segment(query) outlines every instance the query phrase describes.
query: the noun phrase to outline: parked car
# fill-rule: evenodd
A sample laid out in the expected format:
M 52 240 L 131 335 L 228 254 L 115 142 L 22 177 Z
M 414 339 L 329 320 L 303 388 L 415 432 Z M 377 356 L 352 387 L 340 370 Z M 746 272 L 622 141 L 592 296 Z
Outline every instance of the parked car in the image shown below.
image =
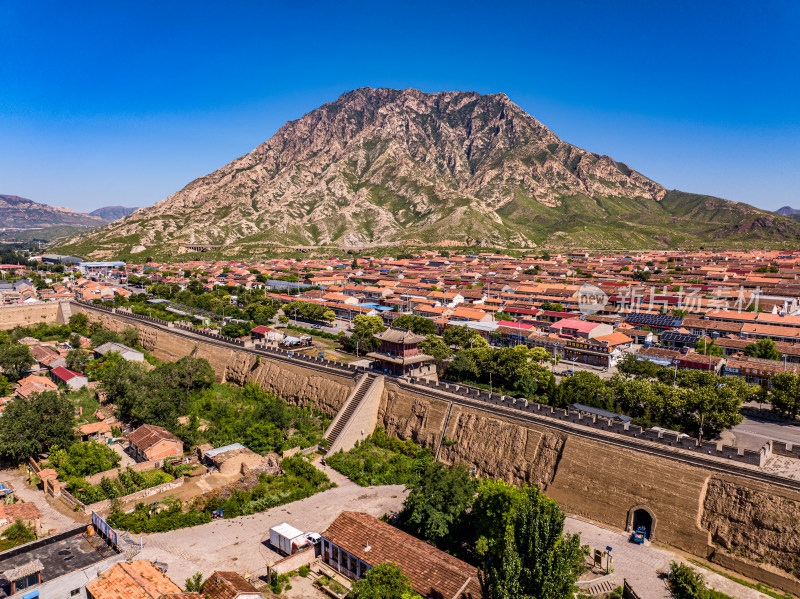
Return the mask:
M 645 526 L 638 526 L 633 535 L 633 542 L 637 544 L 644 544 L 646 537 L 646 530 Z

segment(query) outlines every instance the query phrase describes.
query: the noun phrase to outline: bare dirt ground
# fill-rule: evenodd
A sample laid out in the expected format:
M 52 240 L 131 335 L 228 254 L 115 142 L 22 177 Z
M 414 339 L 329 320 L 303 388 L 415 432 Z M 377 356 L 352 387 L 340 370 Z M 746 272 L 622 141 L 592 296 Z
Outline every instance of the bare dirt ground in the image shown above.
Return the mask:
M 56 530 L 60 532 L 74 527 L 86 521 L 85 517 L 70 510 L 68 506 L 59 500 L 48 497 L 40 490 L 27 484 L 22 469 L 0 469 L 0 481 L 7 481 L 11 483 L 15 491 L 16 496 L 23 501 L 35 504 L 42 515 L 42 531 Z
M 267 564 L 281 558 L 268 543 L 269 528 L 284 521 L 305 532 L 324 531 L 342 510 L 362 511 L 377 516 L 399 510 L 406 495 L 402 486 L 360 487 L 329 468 L 319 466 L 337 484 L 335 488 L 294 503 L 249 516 L 232 519 L 218 520 L 196 527 L 142 536 L 144 559 L 161 561 L 168 564 L 168 575 L 179 584 L 199 570 L 206 577 L 215 570 L 232 570 L 258 577 L 266 574 Z M 139 540 L 138 535 L 131 535 L 133 539 Z

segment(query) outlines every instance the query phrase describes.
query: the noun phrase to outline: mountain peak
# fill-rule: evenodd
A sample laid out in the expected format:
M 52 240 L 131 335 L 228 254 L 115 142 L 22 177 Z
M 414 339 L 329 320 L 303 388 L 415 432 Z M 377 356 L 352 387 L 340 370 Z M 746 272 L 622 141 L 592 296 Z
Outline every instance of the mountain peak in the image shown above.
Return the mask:
M 423 92 L 417 89 L 357 88 L 285 125 L 251 152 L 198 179 L 161 202 L 74 242 L 75 247 L 99 246 L 98 255 L 108 255 L 108 251 L 143 252 L 147 247 L 169 245 L 177 252 L 189 244 L 226 245 L 234 251 L 258 251 L 283 246 L 369 247 L 400 244 L 533 248 L 539 244 L 575 244 L 588 247 L 634 243 L 641 247 L 672 243 L 687 228 L 705 236 L 729 225 L 729 212 L 717 210 L 709 218 L 718 221 L 711 227 L 696 209 L 690 222 L 671 215 L 683 207 L 663 202 L 684 196 L 669 195 L 665 188 L 615 159 L 567 144 L 502 93 L 482 94 L 472 91 Z

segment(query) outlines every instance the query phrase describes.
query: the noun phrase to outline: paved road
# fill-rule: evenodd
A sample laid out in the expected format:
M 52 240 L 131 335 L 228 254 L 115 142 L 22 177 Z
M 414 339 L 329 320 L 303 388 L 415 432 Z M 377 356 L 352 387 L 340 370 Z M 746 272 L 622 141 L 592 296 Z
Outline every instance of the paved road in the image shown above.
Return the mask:
M 749 417 L 745 417 L 744 421 L 731 429 L 736 439 L 736 445 L 742 447 L 755 450 L 761 449 L 768 439 L 777 440 L 800 445 L 800 426 L 792 424 L 765 421 Z
M 660 575 L 668 571 L 670 562 L 674 560 L 682 561 L 680 557 L 671 551 L 648 544 L 641 546 L 631 543 L 629 533 L 611 530 L 583 520 L 567 517 L 565 524 L 565 531 L 571 533 L 580 533 L 582 543 L 589 545 L 592 550 L 597 549 L 605 550 L 607 546 L 612 547 L 614 579 L 617 584 L 622 584 L 623 579 L 627 579 L 642 599 L 670 599 L 672 595 Z M 742 586 L 710 571 L 701 570 L 709 586 L 739 599 L 768 599 L 767 595 Z
M 249 516 L 232 519 L 218 520 L 202 526 L 143 536 L 143 555 L 145 559 L 168 563 L 168 575 L 179 584 L 199 570 L 206 577 L 215 570 L 232 570 L 257 576 L 265 575 L 268 562 L 276 561 L 281 558 L 268 545 L 269 528 L 285 521 L 306 532 L 324 530 L 342 510 L 362 511 L 377 516 L 399 510 L 405 497 L 403 486 L 359 487 L 328 467 L 321 467 L 338 486 L 330 490 L 300 501 Z

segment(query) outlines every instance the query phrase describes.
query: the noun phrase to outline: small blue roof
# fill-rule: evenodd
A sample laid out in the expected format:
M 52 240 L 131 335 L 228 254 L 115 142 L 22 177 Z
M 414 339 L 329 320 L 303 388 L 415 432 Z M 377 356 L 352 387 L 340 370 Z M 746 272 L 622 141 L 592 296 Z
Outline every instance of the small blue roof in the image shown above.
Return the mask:
M 205 457 L 213 458 L 218 455 L 226 452 L 234 450 L 245 449 L 245 446 L 239 443 L 234 443 L 232 444 L 217 448 L 204 452 Z

